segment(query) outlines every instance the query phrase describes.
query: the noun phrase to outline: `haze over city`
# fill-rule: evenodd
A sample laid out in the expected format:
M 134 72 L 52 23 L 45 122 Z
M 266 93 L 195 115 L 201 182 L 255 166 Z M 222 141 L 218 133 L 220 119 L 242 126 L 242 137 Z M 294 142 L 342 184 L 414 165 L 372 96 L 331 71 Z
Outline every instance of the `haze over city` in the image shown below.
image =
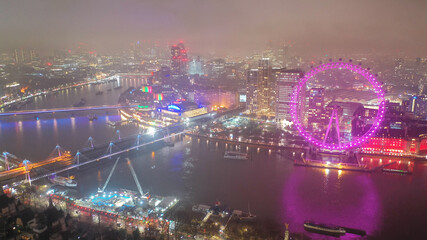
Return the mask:
M 154 0 L 138 1 L 106 1 L 102 0 L 86 1 L 82 0 L 74 1 L 37 0 L 33 1 L 1 1 L 0 6 L 0 45 L 2 49 L 22 47 L 35 48 L 46 54 L 52 53 L 52 48 L 70 48 L 84 42 L 92 49 L 103 52 L 125 49 L 131 42 L 147 40 L 165 44 L 183 40 L 190 46 L 189 51 L 198 54 L 247 54 L 265 47 L 266 43 L 270 41 L 294 46 L 300 55 L 336 54 L 351 53 L 355 51 L 369 52 L 374 49 L 379 53 L 395 55 L 410 55 L 416 57 L 426 52 L 427 31 L 425 27 L 427 20 L 427 2 L 422 0 L 396 1 L 383 0 L 373 1 L 342 1 L 338 0 L 316 1 L 254 1 L 250 0 L 222 1 L 196 1 L 192 0 L 174 1 L 158 1 Z
M 0 4 L 0 187 L 0 239 L 110 240 L 229 239 L 305 240 L 310 239 L 424 239 L 427 234 L 426 222 L 427 174 L 427 0 L 264 0 L 72 0 L 2 0 Z

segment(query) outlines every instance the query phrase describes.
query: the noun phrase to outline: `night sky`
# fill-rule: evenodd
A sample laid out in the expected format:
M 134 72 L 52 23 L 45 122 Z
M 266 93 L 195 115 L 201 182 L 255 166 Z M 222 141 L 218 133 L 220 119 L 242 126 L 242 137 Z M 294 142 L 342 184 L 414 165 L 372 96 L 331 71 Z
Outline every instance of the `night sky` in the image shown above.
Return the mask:
M 50 0 L 0 0 L 0 49 L 9 49 L 17 47 L 29 47 L 48 52 L 55 48 L 64 48 L 77 45 L 80 41 L 100 51 L 130 47 L 130 43 L 139 40 L 157 41 L 162 44 L 173 43 L 182 39 L 194 54 L 250 54 L 251 50 L 264 49 L 268 41 L 285 42 L 292 45 L 301 54 L 321 54 L 337 52 L 368 52 L 375 50 L 382 53 L 403 54 L 422 56 L 427 53 L 427 0 L 355 0 L 351 1 L 341 0 L 277 0 L 266 1 L 236 0 L 177 0 L 173 1 L 161 0 L 74 0 L 70 1 Z

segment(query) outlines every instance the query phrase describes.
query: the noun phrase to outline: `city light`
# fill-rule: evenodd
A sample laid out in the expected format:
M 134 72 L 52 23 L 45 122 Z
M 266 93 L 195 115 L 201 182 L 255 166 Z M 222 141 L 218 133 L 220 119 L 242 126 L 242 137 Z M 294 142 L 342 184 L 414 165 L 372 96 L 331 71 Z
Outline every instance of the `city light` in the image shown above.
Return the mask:
M 155 128 L 151 127 L 150 126 L 147 130 L 147 134 L 152 135 L 150 136 L 154 136 L 154 135 L 156 132 Z
M 3 23 L 0 54 L 0 176 L 3 191 L 0 195 L 1 216 L 4 223 L 0 228 L 1 239 L 53 239 L 66 234 L 68 238 L 233 239 L 424 239 L 427 235 L 422 205 L 427 197 L 425 189 L 427 150 L 427 45 L 425 1 L 352 1 L 246 1 L 181 1 L 161 3 L 157 0 L 84 3 L 47 0 L 43 1 L 10 1 L 1 8 Z
M 385 108 L 384 92 L 374 76 L 367 70 L 359 66 L 350 63 L 336 62 L 327 63 L 311 69 L 299 82 L 298 86 L 295 88 L 291 104 L 291 115 L 296 128 L 305 139 L 316 146 L 324 149 L 335 150 L 344 150 L 356 147 L 367 141 L 374 133 L 378 131 L 380 125 L 384 118 Z M 371 128 L 361 137 L 339 145 L 325 143 L 314 137 L 305 129 L 299 118 L 300 114 L 298 108 L 297 110 L 300 97 L 299 96 L 307 81 L 322 72 L 331 69 L 347 69 L 364 77 L 373 87 L 377 96 L 379 104 L 377 116 Z

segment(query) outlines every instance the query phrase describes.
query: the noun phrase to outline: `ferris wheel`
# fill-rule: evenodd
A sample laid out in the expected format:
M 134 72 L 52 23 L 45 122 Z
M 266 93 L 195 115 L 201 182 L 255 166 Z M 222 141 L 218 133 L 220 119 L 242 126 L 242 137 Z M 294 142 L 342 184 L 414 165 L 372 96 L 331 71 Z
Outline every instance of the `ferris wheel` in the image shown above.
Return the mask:
M 337 62 L 329 62 L 313 68 L 302 77 L 293 92 L 290 111 L 294 125 L 301 135 L 309 142 L 320 149 L 335 150 L 346 150 L 358 147 L 375 134 L 384 118 L 385 106 L 384 92 L 382 89 L 381 84 L 377 81 L 376 76 L 369 72 L 369 69 L 365 69 L 360 66 L 351 63 Z M 347 116 L 343 116 L 343 110 L 349 103 L 338 102 L 330 100 L 328 105 L 323 108 L 319 108 L 317 112 L 309 107 L 306 111 L 305 95 L 307 91 L 306 87 L 309 81 L 328 71 L 333 71 L 341 73 L 345 71 L 356 76 L 357 79 L 363 81 L 367 87 L 371 90 L 372 96 L 376 101 L 378 108 L 375 115 L 370 120 L 370 124 L 365 124 L 365 128 L 360 134 L 348 133 L 348 129 L 344 131 L 344 128 L 354 127 L 356 118 L 364 119 L 363 115 L 356 116 L 356 114 Z M 331 92 L 334 87 L 329 86 L 326 90 L 322 87 L 322 91 Z M 318 124 L 312 124 L 306 119 L 311 118 L 318 122 Z M 313 97 L 309 95 L 309 102 Z

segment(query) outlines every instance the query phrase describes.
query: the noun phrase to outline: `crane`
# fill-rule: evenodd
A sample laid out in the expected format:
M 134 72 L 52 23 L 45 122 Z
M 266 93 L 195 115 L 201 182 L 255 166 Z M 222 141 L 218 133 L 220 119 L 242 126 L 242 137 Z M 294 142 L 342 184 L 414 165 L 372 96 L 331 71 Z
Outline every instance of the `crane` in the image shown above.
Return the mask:
M 119 156 L 116 160 L 115 164 L 113 166 L 112 170 L 111 170 L 107 179 L 102 188 L 103 189 L 99 189 L 98 192 L 104 192 L 104 191 L 108 184 L 110 180 L 113 173 L 114 172 L 118 162 L 120 159 L 120 158 Z

